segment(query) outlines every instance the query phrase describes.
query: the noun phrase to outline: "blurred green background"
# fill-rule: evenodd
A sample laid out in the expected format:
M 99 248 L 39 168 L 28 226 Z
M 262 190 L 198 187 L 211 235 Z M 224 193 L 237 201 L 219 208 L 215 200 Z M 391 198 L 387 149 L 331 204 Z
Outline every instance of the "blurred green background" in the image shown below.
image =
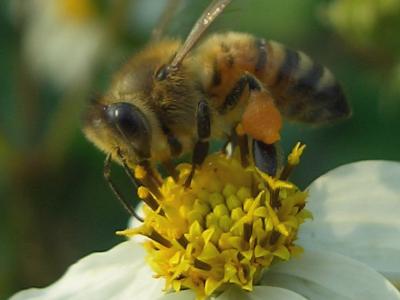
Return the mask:
M 113 73 L 136 51 L 145 44 L 166 1 L 154 0 L 8 0 L 0 3 L 0 88 L 0 299 L 7 297 L 21 289 L 48 285 L 62 275 L 67 267 L 81 257 L 95 251 L 106 250 L 122 240 L 113 233 L 126 226 L 128 218 L 103 181 L 102 170 L 104 155 L 87 142 L 81 131 L 80 115 L 89 98 L 106 90 Z M 400 5 L 399 0 L 279 0 L 233 0 L 232 4 L 220 19 L 212 26 L 211 31 L 239 30 L 279 41 L 293 48 L 303 50 L 317 61 L 329 66 L 343 85 L 354 112 L 351 120 L 323 128 L 311 128 L 296 124 L 285 124 L 282 145 L 286 152 L 299 140 L 308 145 L 302 163 L 294 175 L 294 181 L 304 188 L 314 179 L 336 166 L 357 160 L 374 159 L 400 160 Z M 168 34 L 184 37 L 208 2 L 203 0 L 187 0 L 182 3 L 168 30 Z M 127 194 L 131 191 L 129 183 L 118 166 L 113 168 L 115 179 Z

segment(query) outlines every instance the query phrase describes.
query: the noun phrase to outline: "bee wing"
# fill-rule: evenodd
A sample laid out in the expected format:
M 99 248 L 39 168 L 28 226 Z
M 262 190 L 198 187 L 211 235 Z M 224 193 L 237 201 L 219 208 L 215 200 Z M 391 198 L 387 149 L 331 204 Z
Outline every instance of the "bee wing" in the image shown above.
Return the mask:
M 182 2 L 182 0 L 169 0 L 166 5 L 165 8 L 160 17 L 155 28 L 153 29 L 152 34 L 151 40 L 156 41 L 160 40 L 163 35 L 165 30 L 171 22 L 175 14 Z
M 222 12 L 231 1 L 232 0 L 214 0 L 207 8 L 200 17 L 195 24 L 184 43 L 179 50 L 168 67 L 168 68 L 172 69 L 176 69 L 188 53 L 193 47 L 200 38 L 203 33 Z

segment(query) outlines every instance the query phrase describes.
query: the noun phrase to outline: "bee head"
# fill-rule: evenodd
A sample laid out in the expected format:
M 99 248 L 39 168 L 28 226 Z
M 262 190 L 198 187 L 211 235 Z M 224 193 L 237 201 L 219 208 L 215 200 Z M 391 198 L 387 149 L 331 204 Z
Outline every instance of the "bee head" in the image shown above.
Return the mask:
M 84 131 L 89 140 L 90 140 L 105 152 L 113 153 L 116 149 L 120 150 L 131 159 L 135 157 L 136 162 L 150 158 L 151 141 L 152 137 L 151 128 L 147 117 L 136 105 L 126 102 L 120 102 L 105 104 L 93 102 L 87 111 L 84 122 Z

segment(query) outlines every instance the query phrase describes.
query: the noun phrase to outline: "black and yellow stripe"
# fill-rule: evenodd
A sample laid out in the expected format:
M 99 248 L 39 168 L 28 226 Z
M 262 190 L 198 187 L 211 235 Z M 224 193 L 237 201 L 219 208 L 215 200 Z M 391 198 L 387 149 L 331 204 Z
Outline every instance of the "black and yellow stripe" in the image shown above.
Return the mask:
M 311 123 L 323 123 L 346 117 L 350 115 L 350 108 L 347 102 L 342 88 L 329 69 L 311 60 L 307 55 L 300 51 L 295 51 L 275 42 L 268 42 L 268 49 L 270 49 L 267 59 L 270 63 L 266 64 L 264 71 L 265 78 L 268 78 L 264 82 L 276 100 L 278 106 L 281 111 L 286 117 L 299 121 Z
M 342 89 L 339 83 L 327 68 L 315 62 L 303 52 L 290 49 L 279 43 L 258 38 L 248 34 L 232 32 L 223 34 L 215 34 L 208 39 L 198 48 L 197 53 L 204 61 L 200 59 L 208 68 L 211 77 L 204 89 L 208 93 L 219 100 L 217 106 L 222 114 L 229 112 L 235 108 L 245 85 L 241 78 L 245 74 L 249 73 L 264 85 L 272 95 L 279 109 L 286 118 L 309 123 L 325 123 L 350 116 L 350 109 Z

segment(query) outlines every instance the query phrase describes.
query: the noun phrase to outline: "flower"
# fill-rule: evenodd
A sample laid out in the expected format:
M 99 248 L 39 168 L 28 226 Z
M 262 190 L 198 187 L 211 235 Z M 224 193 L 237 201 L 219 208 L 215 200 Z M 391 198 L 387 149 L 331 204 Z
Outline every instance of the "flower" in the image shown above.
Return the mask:
M 104 56 L 107 47 L 106 24 L 100 20 L 96 7 L 95 2 L 91 0 L 32 0 L 20 2 L 19 8 L 24 11 L 26 18 L 23 23 L 23 50 L 29 66 L 35 74 L 44 79 L 53 81 L 59 88 L 75 88 L 79 86 L 83 86 L 89 82 L 97 62 Z
M 400 292 L 393 286 L 400 280 L 400 224 L 398 216 L 400 209 L 399 163 L 382 161 L 365 161 L 340 167 L 322 176 L 312 183 L 308 190 L 310 195 L 307 206 L 313 213 L 315 220 L 307 222 L 301 227 L 298 239 L 294 230 L 292 239 L 286 245 L 299 245 L 304 248 L 304 253 L 285 262 L 262 265 L 267 267 L 254 282 L 258 285 L 249 287 L 245 283 L 256 278 L 250 276 L 255 265 L 248 264 L 244 283 L 232 285 L 211 297 L 217 299 L 400 299 Z M 144 264 L 145 252 L 138 244 L 137 240 L 133 238 L 116 246 L 107 252 L 92 254 L 73 265 L 61 279 L 47 288 L 22 291 L 10 299 L 133 299 L 192 299 L 205 296 L 202 289 L 198 289 L 167 293 L 162 292 L 163 280 L 151 278 L 153 272 Z M 163 238 L 176 235 L 176 231 L 182 230 L 182 215 L 190 216 L 190 212 L 180 215 L 176 206 L 176 227 L 160 226 L 159 222 L 160 208 L 154 208 L 159 212 L 156 216 L 154 210 L 145 209 L 145 219 L 150 218 L 137 229 L 128 229 L 124 234 L 145 234 L 153 240 L 147 243 L 147 257 L 152 260 L 154 270 L 163 265 L 170 269 L 175 257 L 167 252 L 172 248 L 162 244 L 176 242 L 172 239 L 164 241 Z M 275 179 L 267 178 L 281 189 L 276 208 L 283 209 L 290 197 L 301 198 L 305 195 L 292 185 Z M 166 270 L 162 268 L 155 273 L 167 279 L 167 286 L 179 290 L 181 286 L 174 281 L 169 273 L 163 274 Z M 214 264 L 206 258 L 201 262 L 211 265 L 206 268 L 218 268 L 218 260 Z M 206 228 L 207 219 L 202 221 L 195 215 L 193 220 Z M 256 198 L 268 194 L 257 190 L 253 203 L 257 202 Z M 232 178 L 249 176 L 231 173 Z M 145 191 L 141 196 L 145 199 L 150 194 Z M 183 197 L 183 206 L 191 202 Z M 186 242 L 195 244 L 191 239 L 189 234 Z M 185 265 L 176 264 L 177 268 L 185 269 Z M 296 157 L 291 155 L 291 162 L 297 162 Z M 193 207 L 197 205 L 200 210 L 199 201 L 194 201 Z M 254 227 L 250 236 L 258 234 Z M 167 183 L 165 188 L 178 187 Z M 196 190 L 196 176 L 192 188 Z M 225 164 L 225 160 L 219 158 L 218 162 Z M 186 173 L 184 165 L 181 169 L 182 174 Z M 258 184 L 267 181 L 259 178 Z M 222 249 L 220 244 L 222 232 L 217 246 Z M 154 231 L 148 230 L 148 226 L 153 226 Z M 165 251 L 156 251 L 157 246 Z M 226 198 L 234 194 L 226 193 Z M 286 222 L 277 222 L 276 226 Z M 184 284 L 195 284 L 194 281 Z M 287 236 L 281 232 L 281 237 Z M 179 262 L 180 255 L 175 261 Z M 265 173 L 259 176 L 266 177 Z M 196 250 L 196 245 L 191 248 Z
M 280 260 L 287 260 L 302 251 L 295 243 L 299 226 L 312 215 L 304 208 L 307 193 L 301 191 L 291 183 L 266 175 L 250 164 L 248 168 L 243 167 L 238 158 L 219 153 L 208 155 L 201 168 L 192 181 L 190 189 L 185 187 L 185 181 L 191 171 L 191 165 L 185 164 L 178 165 L 179 177 L 176 182 L 170 177 L 164 180 L 159 193 L 150 191 L 142 187 L 138 191 L 139 197 L 148 205 L 144 206 L 145 219 L 142 225 L 117 233 L 128 237 L 139 235 L 148 237 L 149 241 L 145 242 L 148 262 L 157 276 L 166 279 L 165 290 L 179 291 L 185 288 L 189 288 L 196 292 L 197 299 L 204 299 L 220 291 L 233 284 L 250 291 L 259 279 L 263 270 Z M 287 174 L 288 170 L 299 163 L 299 157 L 305 147 L 298 144 L 290 156 L 288 165 L 281 174 Z M 143 170 L 136 170 L 141 172 L 139 177 L 143 177 Z

